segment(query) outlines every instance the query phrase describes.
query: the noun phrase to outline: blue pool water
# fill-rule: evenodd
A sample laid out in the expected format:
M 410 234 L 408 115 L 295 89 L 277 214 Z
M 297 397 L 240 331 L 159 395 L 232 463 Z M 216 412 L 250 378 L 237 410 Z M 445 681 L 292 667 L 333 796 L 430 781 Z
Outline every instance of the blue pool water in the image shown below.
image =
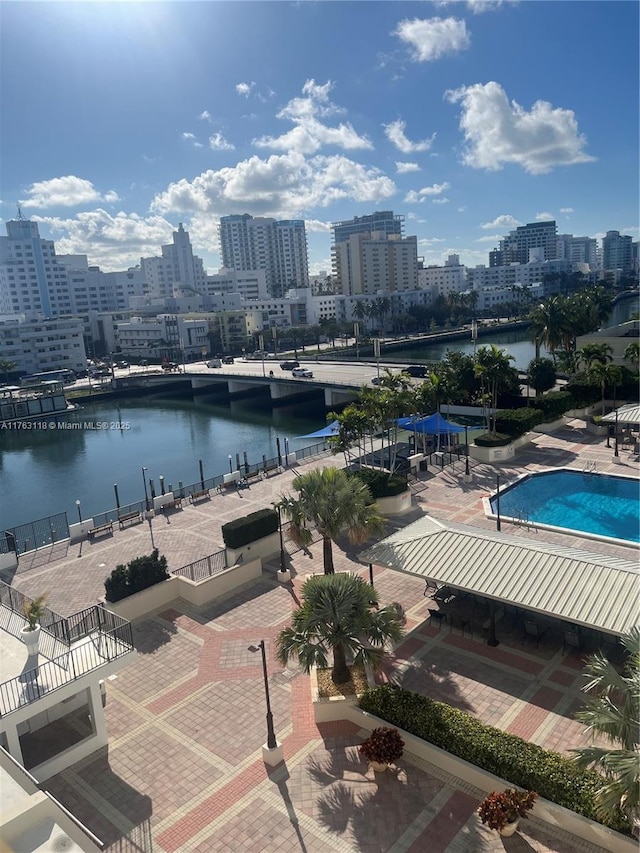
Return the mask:
M 587 474 L 577 471 L 562 470 L 534 474 L 500 492 L 500 514 L 566 529 L 636 542 L 640 542 L 640 494 L 638 480 L 614 476 Z M 492 511 L 496 512 L 496 502 L 494 496 L 491 500 Z

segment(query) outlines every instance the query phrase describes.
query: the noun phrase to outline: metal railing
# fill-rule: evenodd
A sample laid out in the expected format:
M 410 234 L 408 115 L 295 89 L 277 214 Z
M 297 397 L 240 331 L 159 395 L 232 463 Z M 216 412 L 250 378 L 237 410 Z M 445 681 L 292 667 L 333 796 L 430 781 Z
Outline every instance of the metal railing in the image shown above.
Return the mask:
M 0 542 L 0 552 L 16 551 L 18 555 L 65 540 L 69 539 L 69 530 L 66 512 L 46 517 L 11 528 L 4 532 L 4 543 Z
M 25 607 L 34 600 L 17 590 L 13 588 L 4 582 L 0 580 L 0 626 L 13 636 L 19 637 L 21 628 L 26 624 Z M 56 640 L 61 642 L 68 647 L 70 643 L 65 618 L 44 605 L 39 622 L 42 629 L 50 634 Z
M 224 570 L 228 567 L 226 549 L 222 550 L 177 569 L 169 569 L 170 574 L 185 577 L 194 582 L 198 582 L 214 575 Z
M 99 606 L 95 606 L 78 614 L 78 620 L 68 626 L 69 636 L 86 642 L 66 650 L 64 654 L 24 672 L 0 685 L 0 717 L 38 700 L 44 696 L 79 679 L 104 664 L 124 656 L 134 649 L 131 623 Z

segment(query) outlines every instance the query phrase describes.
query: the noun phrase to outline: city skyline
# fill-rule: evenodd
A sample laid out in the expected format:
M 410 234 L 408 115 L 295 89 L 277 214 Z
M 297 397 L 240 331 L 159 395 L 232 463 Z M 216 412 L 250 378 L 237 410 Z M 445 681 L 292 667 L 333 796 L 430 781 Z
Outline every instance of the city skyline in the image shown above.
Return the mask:
M 105 271 L 127 268 L 168 242 L 179 221 L 189 231 L 194 249 L 210 271 L 220 266 L 217 231 L 220 216 L 240 213 L 306 221 L 310 271 L 330 270 L 330 223 L 385 209 L 406 216 L 406 234 L 418 236 L 418 253 L 431 265 L 456 252 L 468 266 L 488 262 L 488 252 L 517 224 L 555 218 L 559 232 L 600 238 L 613 228 L 638 239 L 637 4 L 568 1 L 551 4 L 534 2 L 326 3 L 4 3 L 2 37 L 3 110 L 1 216 L 12 220 L 19 202 L 24 216 L 38 222 L 42 236 L 55 241 L 58 253 L 85 254 Z

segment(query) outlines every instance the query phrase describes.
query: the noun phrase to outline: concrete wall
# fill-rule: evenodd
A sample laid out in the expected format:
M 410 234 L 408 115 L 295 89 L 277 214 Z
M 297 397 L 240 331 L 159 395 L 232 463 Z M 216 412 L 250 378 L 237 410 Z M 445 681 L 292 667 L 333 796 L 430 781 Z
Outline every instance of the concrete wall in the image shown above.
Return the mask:
M 412 505 L 411 498 L 411 492 L 408 488 L 406 491 L 398 495 L 388 497 L 378 498 L 375 503 L 381 515 L 386 516 L 398 515 L 403 514 L 411 510 Z
M 227 561 L 229 565 L 234 565 L 239 562 L 258 559 L 268 559 L 279 553 L 280 548 L 279 537 L 279 533 L 276 532 L 250 543 L 237 549 L 226 548 L 227 556 Z
M 11 551 L 5 554 L 0 554 L 0 571 L 13 569 L 18 566 L 18 561 L 17 552 Z
M 480 447 L 472 443 L 469 448 L 469 456 L 479 462 L 484 463 L 492 464 L 497 462 L 499 464 L 513 459 L 517 449 L 531 442 L 532 437 L 531 433 L 526 433 L 507 445 L 499 447 Z

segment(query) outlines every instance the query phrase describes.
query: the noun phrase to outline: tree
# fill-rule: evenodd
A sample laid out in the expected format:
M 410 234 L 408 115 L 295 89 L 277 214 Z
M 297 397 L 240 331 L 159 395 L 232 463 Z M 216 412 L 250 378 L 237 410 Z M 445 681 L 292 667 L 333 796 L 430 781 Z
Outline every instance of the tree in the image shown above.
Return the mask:
M 3 379 L 5 383 L 8 381 L 8 374 L 16 369 L 17 363 L 9 359 L 0 359 L 0 372 L 3 376 Z
M 585 345 L 576 352 L 577 364 L 584 364 L 587 371 L 595 361 L 599 361 L 605 365 L 612 360 L 612 350 L 611 346 L 605 343 L 591 343 Z
M 371 665 L 373 669 L 378 669 L 384 657 L 384 646 L 388 641 L 398 642 L 404 634 L 398 610 L 394 605 L 377 608 L 378 600 L 377 593 L 360 576 L 344 573 L 339 575 L 310 577 L 302 587 L 303 603 L 293 614 L 291 626 L 281 631 L 276 642 L 279 662 L 286 665 L 291 658 L 297 659 L 307 674 L 313 666 L 327 668 L 329 653 L 333 656 L 332 682 L 342 685 L 350 680 L 346 659 L 348 653 L 355 666 Z
M 279 503 L 280 508 L 291 521 L 289 536 L 299 546 L 308 547 L 312 540 L 312 533 L 306 526 L 306 522 L 313 522 L 323 539 L 323 562 L 325 574 L 334 574 L 332 543 L 345 528 L 350 541 L 355 544 L 362 544 L 371 536 L 384 530 L 384 520 L 375 507 L 369 489 L 354 477 L 349 477 L 345 471 L 334 467 L 310 471 L 296 478 L 292 484 L 299 497 L 284 496 Z
M 612 817 L 622 812 L 637 835 L 640 825 L 640 629 L 636 625 L 629 633 L 622 636 L 621 641 L 626 653 L 626 662 L 621 673 L 600 651 L 589 657 L 585 669 L 586 683 L 583 690 L 591 695 L 583 710 L 576 714 L 576 718 L 587 725 L 587 732 L 608 742 L 606 747 L 591 746 L 574 750 L 576 763 L 581 767 L 592 767 L 604 774 L 605 782 L 596 794 L 599 814 L 603 817 Z
M 551 359 L 541 358 L 536 358 L 529 363 L 527 371 L 530 384 L 534 389 L 536 393 L 536 397 L 548 390 L 554 387 L 557 378 L 556 369 L 554 363 Z
M 638 366 L 640 363 L 640 344 L 638 341 L 634 341 L 627 346 L 624 351 L 623 360 L 631 362 L 636 372 L 638 371 Z
M 505 352 L 493 344 L 493 345 L 480 347 L 477 351 L 475 358 L 475 365 L 474 369 L 482 384 L 482 395 L 486 398 L 489 405 L 487 416 L 487 428 L 490 433 L 495 432 L 495 414 L 497 407 L 498 395 L 502 387 L 510 383 L 511 377 L 514 369 L 510 367 L 510 361 L 514 360 L 514 356 Z
M 566 337 L 569 321 L 567 310 L 566 299 L 560 295 L 556 295 L 549 298 L 534 308 L 529 315 L 533 337 L 536 347 L 536 359 L 540 355 L 539 350 L 541 345 L 545 345 L 555 358 L 556 350 L 560 348 Z
M 596 360 L 592 363 L 587 371 L 588 378 L 595 383 L 599 384 L 601 392 L 601 414 L 605 415 L 605 390 L 608 385 L 614 386 L 614 397 L 615 395 L 615 388 L 619 385 L 622 380 L 622 371 L 618 366 L 601 362 Z

